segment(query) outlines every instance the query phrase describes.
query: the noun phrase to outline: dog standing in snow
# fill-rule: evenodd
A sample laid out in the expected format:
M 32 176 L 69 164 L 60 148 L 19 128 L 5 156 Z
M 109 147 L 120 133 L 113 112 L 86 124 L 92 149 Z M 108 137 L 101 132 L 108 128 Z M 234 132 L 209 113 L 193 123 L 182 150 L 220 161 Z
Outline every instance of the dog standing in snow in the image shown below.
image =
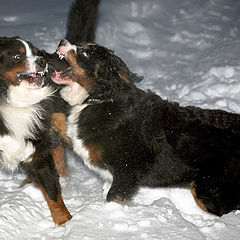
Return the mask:
M 8 38 L 6 37 L 0 37 L 0 131 L 0 167 L 8 171 L 12 172 L 17 169 L 20 169 L 27 172 L 28 178 L 25 182 L 29 182 L 33 181 L 42 191 L 46 199 L 52 215 L 55 224 L 60 225 L 67 223 L 71 218 L 70 214 L 63 201 L 61 194 L 61 188 L 59 180 L 59 176 L 66 176 L 64 153 L 64 148 L 70 140 L 65 136 L 66 128 L 66 118 L 65 114 L 68 104 L 61 99 L 59 95 L 59 85 L 54 84 L 49 78 L 51 67 L 45 60 L 49 58 L 54 59 L 56 64 L 61 64 L 57 54 L 49 54 L 36 48 L 29 42 L 19 37 Z M 97 12 L 100 0 L 76 0 L 73 5 L 69 15 L 67 31 L 66 37 L 77 44 L 79 41 L 94 40 L 96 23 Z
M 176 103 L 167 101 L 151 92 L 146 92 L 137 88 L 133 83 L 138 77 L 131 72 L 123 61 L 108 49 L 93 43 L 87 43 L 76 46 L 64 40 L 60 45 L 57 52 L 61 59 L 65 58 L 68 63 L 62 71 L 57 72 L 51 77 L 55 83 L 66 85 L 61 91 L 62 98 L 72 106 L 67 122 L 67 135 L 71 138 L 74 150 L 84 161 L 87 166 L 97 172 L 102 176 L 112 181 L 111 187 L 107 195 L 107 200 L 127 203 L 137 191 L 139 186 L 162 187 L 184 187 L 189 186 L 198 205 L 204 210 L 217 215 L 221 215 L 240 208 L 240 115 L 218 110 L 207 110 L 194 107 L 181 107 Z

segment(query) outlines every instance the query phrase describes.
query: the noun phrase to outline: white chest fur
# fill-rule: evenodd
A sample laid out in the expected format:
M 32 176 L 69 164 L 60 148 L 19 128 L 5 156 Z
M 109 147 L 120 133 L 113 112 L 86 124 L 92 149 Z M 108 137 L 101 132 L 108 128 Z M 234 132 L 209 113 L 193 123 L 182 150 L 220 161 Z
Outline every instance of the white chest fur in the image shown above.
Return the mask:
M 26 142 L 25 139 L 28 138 L 34 138 L 35 126 L 41 127 L 41 123 L 40 120 L 43 110 L 38 107 L 13 107 L 8 105 L 0 106 L 0 112 L 3 118 L 4 123 L 10 132 L 10 135 L 5 135 L 0 137 L 0 148 L 1 154 L 0 158 L 1 166 L 7 170 L 14 171 L 18 166 L 20 162 L 26 161 L 30 161 L 29 157 L 35 152 L 35 149 L 31 142 Z
M 13 135 L 17 138 L 32 138 L 34 139 L 35 126 L 41 126 L 41 121 L 40 121 L 43 111 L 44 110 L 37 106 L 31 107 L 14 107 L 7 105 L 5 106 L 0 106 L 0 110 L 2 117 L 3 115 L 4 122 L 7 127 L 10 131 L 12 136 Z
M 97 166 L 92 164 L 88 152 L 84 147 L 81 139 L 79 139 L 78 134 L 79 130 L 77 125 L 77 121 L 80 114 L 83 109 L 89 105 L 85 104 L 82 104 L 84 105 L 76 105 L 72 108 L 71 113 L 68 118 L 67 125 L 67 135 L 71 138 L 73 146 L 73 149 L 76 154 L 82 158 L 86 166 L 98 173 L 102 177 L 106 180 L 112 181 L 113 178 L 111 173 L 107 170 L 100 168 Z
M 29 88 L 25 85 L 23 80 L 19 86 L 11 85 L 8 90 L 7 95 L 6 103 L 4 104 L 0 103 L 0 114 L 2 115 L 4 122 L 10 133 L 9 135 L 0 136 L 0 166 L 8 170 L 13 171 L 17 168 L 20 162 L 27 161 L 31 161 L 30 157 L 35 151 L 35 149 L 31 142 L 26 142 L 25 139 L 30 138 L 34 139 L 36 131 L 35 127 L 42 128 L 41 124 L 41 120 L 43 115 L 44 110 L 37 105 L 41 100 L 51 97 L 54 91 L 48 87 L 44 87 L 36 89 Z

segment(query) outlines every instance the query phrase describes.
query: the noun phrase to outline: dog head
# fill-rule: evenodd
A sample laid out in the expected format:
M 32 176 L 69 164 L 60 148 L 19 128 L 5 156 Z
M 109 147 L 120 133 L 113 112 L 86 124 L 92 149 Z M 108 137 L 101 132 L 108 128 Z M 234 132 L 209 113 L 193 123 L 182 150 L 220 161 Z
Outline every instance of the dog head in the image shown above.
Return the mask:
M 64 84 L 70 86 L 74 83 L 78 83 L 89 92 L 90 92 L 98 82 L 98 88 L 101 86 L 105 88 L 104 92 L 108 89 L 122 88 L 123 87 L 142 80 L 142 78 L 135 74 L 131 72 L 123 61 L 110 50 L 104 47 L 94 43 L 84 43 L 79 46 L 72 45 L 66 40 L 62 40 L 58 48 L 57 53 L 60 59 L 65 59 L 68 63 L 64 70 L 55 72 L 52 77 L 53 81 L 59 84 Z
M 6 37 L 0 37 L 0 87 L 1 91 L 0 96 L 3 97 L 8 97 L 17 94 L 20 101 L 25 98 L 29 97 L 27 93 L 31 90 L 37 90 L 42 88 L 44 84 L 45 76 L 47 69 L 47 65 L 45 60 L 40 54 L 39 50 L 36 48 L 29 42 L 17 37 L 8 38 Z M 38 95 L 36 91 L 33 93 Z M 29 102 L 33 99 L 28 99 Z M 26 102 L 27 98 L 23 101 Z
M 38 49 L 33 46 L 32 44 L 22 39 L 16 37 L 12 38 L 8 38 L 4 37 L 5 38 L 0 38 L 0 76 L 2 81 L 6 81 L 10 84 L 15 86 L 24 85 L 29 88 L 41 88 L 44 82 L 44 76 L 46 72 L 46 61 L 42 56 L 38 56 Z

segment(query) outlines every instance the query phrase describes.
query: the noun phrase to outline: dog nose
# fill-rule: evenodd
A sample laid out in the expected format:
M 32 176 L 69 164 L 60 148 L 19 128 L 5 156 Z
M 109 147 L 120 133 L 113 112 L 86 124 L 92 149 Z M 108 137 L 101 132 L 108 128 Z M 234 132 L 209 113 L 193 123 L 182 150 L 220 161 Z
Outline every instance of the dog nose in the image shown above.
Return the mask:
M 62 39 L 64 40 L 61 40 L 58 46 L 58 47 L 65 46 L 70 43 L 69 42 L 67 39 Z
M 40 67 L 45 68 L 46 66 L 46 62 L 45 58 L 41 57 L 38 57 L 37 61 L 36 59 L 36 65 L 37 63 Z

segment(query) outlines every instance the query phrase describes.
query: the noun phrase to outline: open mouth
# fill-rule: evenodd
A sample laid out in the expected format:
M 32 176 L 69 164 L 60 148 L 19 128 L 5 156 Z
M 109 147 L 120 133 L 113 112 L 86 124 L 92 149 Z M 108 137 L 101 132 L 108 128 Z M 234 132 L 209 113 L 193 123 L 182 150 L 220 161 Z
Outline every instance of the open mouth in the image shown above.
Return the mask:
M 68 67 L 68 68 L 62 71 L 57 71 L 59 72 L 55 71 L 52 75 L 52 77 L 51 75 L 53 81 L 58 84 L 67 84 L 67 83 L 70 79 L 73 72 L 72 68 L 70 67 Z
M 17 74 L 18 80 L 19 82 L 26 81 L 27 81 L 30 87 L 37 88 L 41 88 L 43 86 L 46 73 L 47 72 L 44 71 L 40 72 L 31 72 L 21 73 Z
M 57 52 L 56 52 L 59 57 L 60 61 L 61 60 L 65 57 L 64 54 L 61 53 L 59 49 Z
M 54 82 L 58 84 L 69 85 L 71 85 L 72 81 L 72 76 L 74 73 L 74 71 L 72 67 L 68 64 L 67 65 L 69 66 L 65 66 L 65 69 L 60 71 L 56 71 L 56 70 L 52 73 L 51 77 Z M 65 58 L 66 47 L 60 47 L 56 52 L 56 53 L 61 61 L 62 60 Z
M 65 70 L 57 71 L 55 71 L 52 75 L 52 80 L 57 83 L 62 84 L 64 83 L 64 80 L 68 80 L 71 76 L 73 73 L 73 68 L 72 70 L 71 66 L 68 66 Z M 60 60 L 64 59 L 65 58 L 64 54 L 62 54 L 59 50 L 57 51 L 56 52 Z
M 58 75 L 62 78 L 68 77 L 72 75 L 73 73 L 73 71 L 71 67 L 68 67 L 68 68 L 60 72 L 59 71 L 60 75 Z

